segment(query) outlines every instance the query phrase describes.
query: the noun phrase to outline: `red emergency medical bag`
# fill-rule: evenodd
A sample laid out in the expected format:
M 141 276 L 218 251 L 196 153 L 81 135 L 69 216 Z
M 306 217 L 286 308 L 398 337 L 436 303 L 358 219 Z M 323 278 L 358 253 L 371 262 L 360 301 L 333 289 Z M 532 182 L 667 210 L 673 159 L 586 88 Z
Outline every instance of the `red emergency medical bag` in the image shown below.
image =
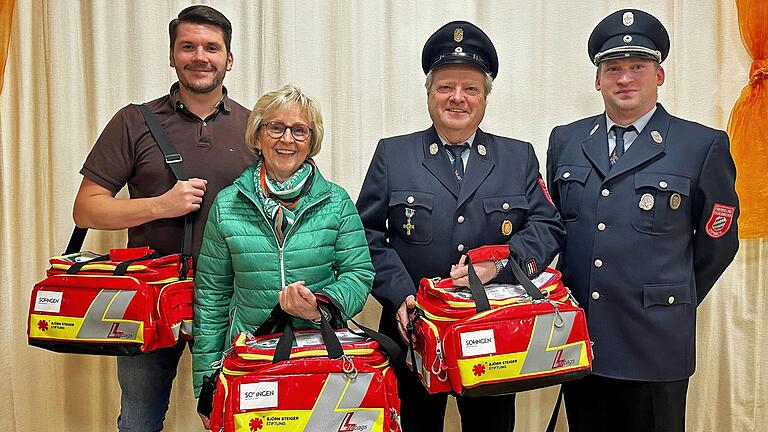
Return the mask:
M 104 355 L 133 355 L 175 345 L 179 339 L 190 339 L 192 334 L 192 314 L 193 290 L 191 258 L 184 258 L 179 254 L 161 256 L 148 247 L 136 248 L 112 249 L 109 254 L 101 256 L 88 252 L 77 252 L 51 258 L 46 278 L 35 285 L 31 294 L 28 317 L 28 344 L 57 352 Z
M 216 368 L 221 369 L 217 377 L 210 420 L 211 430 L 229 432 L 284 432 L 289 431 L 400 432 L 400 407 L 395 376 L 386 350 L 398 350 L 394 342 L 382 335 L 360 326 L 364 333 L 347 329 L 333 329 L 323 316 L 320 330 L 293 331 L 290 319 L 286 320 L 283 333 L 255 336 L 247 332 L 239 334 Z M 367 335 L 375 333 L 375 339 Z
M 164 256 L 147 247 L 112 249 L 109 254 L 101 255 L 81 251 L 87 229 L 75 227 L 64 255 L 51 258 L 46 278 L 34 286 L 31 295 L 28 317 L 28 344 L 59 352 L 105 355 L 133 355 L 175 345 L 179 339 L 190 339 L 192 335 L 192 314 L 193 292 L 191 246 L 193 217 L 188 213 L 184 218 L 184 232 L 181 244 L 181 253 Z M 158 119 L 146 105 L 137 105 L 176 180 L 189 180 L 180 155 L 175 149 Z
M 559 271 L 547 269 L 532 282 L 523 273 L 514 259 L 510 259 L 508 246 L 485 246 L 468 252 L 470 289 L 452 286 L 451 279 L 422 279 L 417 295 L 415 317 L 412 323 L 413 344 L 407 359 L 429 393 L 452 392 L 466 396 L 482 396 L 508 394 L 552 385 L 580 377 L 591 372 L 592 352 L 583 309 L 579 308 L 563 285 Z M 521 285 L 490 284 L 483 286 L 477 276 L 471 262 L 509 259 L 509 264 Z

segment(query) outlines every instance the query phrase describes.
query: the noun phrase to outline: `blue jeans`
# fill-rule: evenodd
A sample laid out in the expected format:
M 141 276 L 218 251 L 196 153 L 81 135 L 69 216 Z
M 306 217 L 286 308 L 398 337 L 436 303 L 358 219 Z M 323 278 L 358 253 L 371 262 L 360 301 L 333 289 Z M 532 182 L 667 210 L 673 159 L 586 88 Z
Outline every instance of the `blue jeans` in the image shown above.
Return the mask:
M 133 356 L 117 358 L 117 365 L 118 379 L 122 392 L 121 397 L 121 411 L 117 420 L 118 430 L 122 432 L 155 432 L 163 430 L 163 424 L 168 407 L 172 384 L 177 372 L 178 363 L 186 345 L 186 341 L 182 341 L 175 346 Z

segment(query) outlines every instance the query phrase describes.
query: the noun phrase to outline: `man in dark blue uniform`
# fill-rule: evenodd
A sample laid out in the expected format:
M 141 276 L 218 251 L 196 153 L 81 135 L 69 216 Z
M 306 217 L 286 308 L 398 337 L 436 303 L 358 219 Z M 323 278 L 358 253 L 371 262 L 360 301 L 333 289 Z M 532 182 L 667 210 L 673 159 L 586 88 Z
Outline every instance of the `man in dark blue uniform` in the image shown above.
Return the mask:
M 497 54 L 488 36 L 470 22 L 458 21 L 446 24 L 431 36 L 423 48 L 422 66 L 426 75 L 427 103 L 433 127 L 407 135 L 383 139 L 379 142 L 361 191 L 357 204 L 367 235 L 376 272 L 372 295 L 384 306 L 379 329 L 399 340 L 407 341 L 406 327 L 415 303 L 414 295 L 421 277 L 451 276 L 458 285 L 466 285 L 465 252 L 482 245 L 507 244 L 514 259 L 533 277 L 544 269 L 558 252 L 564 239 L 564 232 L 558 214 L 548 196 L 532 146 L 527 143 L 486 133 L 478 128 L 485 112 L 487 97 L 498 70 Z M 447 394 L 429 395 L 412 372 L 402 367 L 396 369 L 402 408 L 402 423 L 404 432 L 423 432 L 442 431 Z M 514 427 L 514 400 L 513 396 L 457 399 L 463 431 L 512 431 Z M 505 262 L 475 263 L 481 281 L 514 282 L 514 277 Z
M 548 183 L 567 230 L 567 241 L 559 262 L 565 282 L 587 313 L 589 330 L 594 346 L 593 375 L 563 386 L 570 431 L 683 431 L 685 427 L 685 405 L 688 381 L 695 368 L 696 310 L 723 271 L 731 263 L 738 248 L 737 225 L 738 201 L 735 189 L 735 167 L 729 151 L 729 141 L 726 133 L 669 115 L 657 101 L 657 90 L 665 79 L 662 63 L 669 51 L 669 37 L 663 25 L 652 15 L 628 8 L 611 14 L 598 24 L 589 39 L 588 52 L 597 69 L 595 85 L 604 99 L 605 113 L 552 129 L 547 158 Z

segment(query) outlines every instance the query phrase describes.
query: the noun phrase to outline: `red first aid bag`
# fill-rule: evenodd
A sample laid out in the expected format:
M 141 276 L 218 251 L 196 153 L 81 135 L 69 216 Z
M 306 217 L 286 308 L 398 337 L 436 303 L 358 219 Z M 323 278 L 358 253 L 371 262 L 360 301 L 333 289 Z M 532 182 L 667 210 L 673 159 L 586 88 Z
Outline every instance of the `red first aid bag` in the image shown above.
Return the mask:
M 30 301 L 27 332 L 29 344 L 57 352 L 105 355 L 133 355 L 175 345 L 179 339 L 191 339 L 193 293 L 191 249 L 193 217 L 188 213 L 184 218 L 184 228 L 180 254 L 163 256 L 148 247 L 112 249 L 109 254 L 101 255 L 81 251 L 87 229 L 75 227 L 64 255 L 52 258 L 46 278 L 34 286 Z M 170 141 L 161 123 L 146 105 L 137 105 L 169 168 L 177 180 L 185 181 L 189 179 L 182 163 L 182 158 Z
M 109 254 L 100 256 L 89 252 L 77 252 L 51 258 L 46 278 L 36 284 L 31 294 L 28 316 L 28 344 L 57 352 L 104 355 L 133 355 L 175 345 L 179 339 L 190 339 L 192 334 L 193 283 L 190 258 L 178 254 L 161 256 L 148 247 L 112 249 Z
M 508 394 L 552 385 L 586 375 L 591 372 L 592 352 L 583 309 L 579 308 L 562 283 L 560 273 L 549 268 L 531 282 L 512 258 L 508 261 L 521 285 L 490 284 L 483 287 L 471 263 L 509 258 L 507 246 L 485 246 L 468 252 L 470 288 L 453 286 L 450 279 L 422 279 L 417 296 L 417 306 L 412 324 L 413 344 L 407 359 L 429 393 L 452 392 L 467 396 L 482 396 Z
M 294 331 L 288 318 L 283 333 L 255 336 L 249 333 L 240 333 L 217 367 L 220 368 L 213 397 L 213 408 L 210 415 L 211 429 L 215 431 L 234 432 L 291 432 L 295 431 L 400 432 L 400 407 L 395 376 L 390 364 L 390 358 L 378 341 L 366 335 L 370 330 L 363 327 L 365 334 L 345 329 L 333 330 L 323 317 L 320 330 Z M 388 350 L 395 344 L 390 340 L 386 344 Z

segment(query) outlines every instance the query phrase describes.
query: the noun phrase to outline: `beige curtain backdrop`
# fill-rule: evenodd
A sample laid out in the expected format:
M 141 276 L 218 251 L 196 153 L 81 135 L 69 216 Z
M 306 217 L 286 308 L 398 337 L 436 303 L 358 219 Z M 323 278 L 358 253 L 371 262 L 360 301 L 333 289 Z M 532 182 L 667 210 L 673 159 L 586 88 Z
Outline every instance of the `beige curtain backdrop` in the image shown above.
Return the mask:
M 482 127 L 488 131 L 533 142 L 543 167 L 548 135 L 553 126 L 602 112 L 602 101 L 593 84 L 595 69 L 587 59 L 586 40 L 597 21 L 620 7 L 639 6 L 660 18 L 671 33 L 672 45 L 660 98 L 669 112 L 725 130 L 729 112 L 747 78 L 751 62 L 739 39 L 735 3 L 731 0 L 664 1 L 564 0 L 532 1 L 208 1 L 234 22 L 234 68 L 224 81 L 232 97 L 250 107 L 262 93 L 292 81 L 322 102 L 327 138 L 317 161 L 324 174 L 357 196 L 378 138 L 422 129 L 430 126 L 420 61 L 422 44 L 435 29 L 453 19 L 466 19 L 481 26 L 496 44 L 501 64 Z M 128 103 L 146 101 L 166 93 L 176 77 L 168 65 L 167 22 L 191 2 L 147 0 L 122 1 L 20 0 L 16 2 L 3 92 L 0 96 L 0 283 L 0 429 L 7 431 L 113 431 L 120 403 L 114 359 L 51 353 L 26 346 L 26 314 L 32 285 L 43 276 L 49 256 L 62 252 L 72 229 L 71 207 L 81 177 L 78 172 L 93 142 L 115 111 Z M 766 273 L 768 243 L 764 240 L 744 240 L 737 258 L 699 310 L 698 371 L 691 381 L 688 402 L 689 431 L 758 431 L 767 414 Z M 167 431 L 201 431 L 191 391 L 189 354 L 185 354 L 176 380 L 166 424 Z M 557 391 L 550 389 L 519 394 L 517 431 L 543 430 Z M 90 232 L 86 247 L 99 252 L 124 243 L 125 233 Z M 375 325 L 379 310 L 372 299 L 361 319 Z M 460 430 L 453 411 L 447 418 L 447 432 Z

